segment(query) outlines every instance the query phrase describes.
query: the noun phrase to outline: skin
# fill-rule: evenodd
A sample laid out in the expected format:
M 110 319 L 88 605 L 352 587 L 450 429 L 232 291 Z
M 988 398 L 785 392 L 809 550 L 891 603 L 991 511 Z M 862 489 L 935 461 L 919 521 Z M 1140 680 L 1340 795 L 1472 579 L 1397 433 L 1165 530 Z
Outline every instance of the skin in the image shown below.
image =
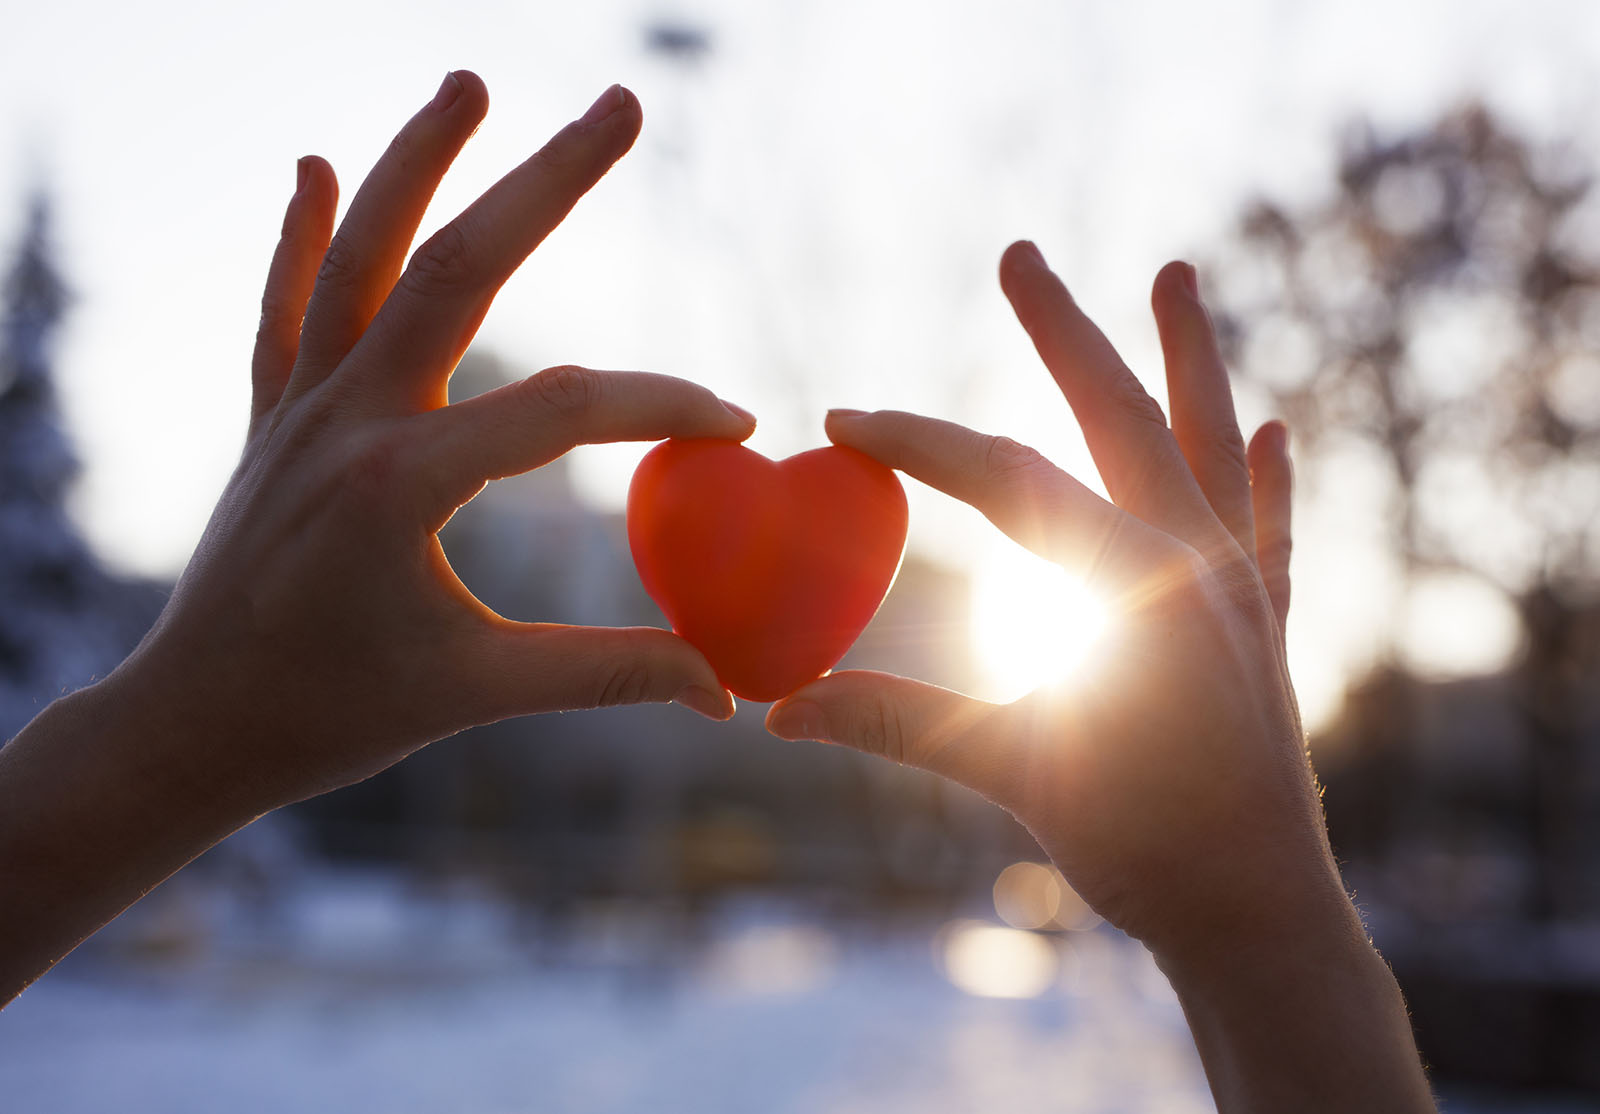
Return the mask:
M 538 467 L 581 442 L 749 436 L 755 420 L 696 385 L 665 377 L 558 367 L 468 402 L 446 405 L 446 381 L 505 279 L 636 139 L 639 104 L 618 87 L 406 258 L 435 185 L 488 107 L 482 81 L 462 70 L 401 131 L 334 230 L 336 182 L 322 159 L 304 158 L 264 294 L 247 447 L 197 550 L 153 632 L 109 678 L 54 703 L 0 753 L 0 1001 L 9 1000 L 84 938 L 201 851 L 268 810 L 369 776 L 438 737 L 507 716 L 635 701 L 675 701 L 720 720 L 733 704 L 698 651 L 667 632 L 512 623 L 481 605 L 451 573 L 435 535 L 452 513 L 491 480 Z M 1185 265 L 1164 269 L 1154 293 L 1173 402 L 1171 426 L 1030 245 L 1014 245 L 1002 262 L 1002 284 L 1083 427 L 1113 500 L 1103 501 L 1027 447 L 912 414 L 833 414 L 829 435 L 975 505 L 1004 531 L 1094 583 L 1121 612 L 1099 672 L 1073 691 L 1044 692 L 1004 708 L 887 674 L 838 673 L 773 706 L 768 725 L 779 735 L 841 742 L 943 773 L 1010 808 L 1096 910 L 1150 946 L 1183 1000 L 1221 1111 L 1432 1111 L 1394 980 L 1367 942 L 1331 859 L 1282 651 L 1288 601 L 1289 467 L 1284 429 L 1268 424 L 1244 449 L 1209 321 Z
M 618 86 L 406 258 L 435 185 L 487 112 L 487 92 L 477 76 L 461 70 L 407 123 L 366 179 L 335 234 L 336 181 L 323 159 L 303 158 L 267 283 L 254 361 L 251 418 L 243 457 L 165 611 L 141 646 L 105 680 L 55 703 L 0 752 L 0 1001 L 9 1000 L 71 948 L 195 855 L 266 811 L 367 777 L 435 739 L 506 716 L 643 701 L 676 701 L 717 720 L 732 715 L 732 699 L 698 651 L 668 631 L 603 629 L 509 622 L 476 600 L 452 573 L 435 535 L 456 509 L 491 480 L 539 467 L 579 443 L 683 437 L 747 438 L 755 420 L 698 385 L 662 376 L 557 367 L 466 402 L 446 406 L 446 381 L 503 282 L 635 140 L 642 121 L 637 99 Z
M 1011 538 L 1083 578 L 1111 603 L 1117 619 L 1095 670 L 1072 687 L 1043 690 L 1010 705 L 993 705 L 907 678 L 850 670 L 813 682 L 771 708 L 767 726 L 780 737 L 838 742 L 947 776 L 1007 808 L 1028 828 L 1074 888 L 1100 914 L 1146 944 L 1174 984 L 1192 1025 L 1220 1110 L 1228 1111 L 1433 1111 L 1398 989 L 1367 940 L 1331 855 L 1283 649 L 1289 580 L 1291 474 L 1283 425 L 1269 422 L 1246 445 L 1237 426 L 1226 373 L 1192 267 L 1174 262 L 1157 276 L 1152 299 L 1167 367 L 1171 424 L 1030 243 L 1009 248 L 1000 269 L 1003 289 L 1077 418 L 1111 499 L 1102 499 L 1029 447 L 930 418 L 896 412 L 830 414 L 828 435 L 975 507 Z

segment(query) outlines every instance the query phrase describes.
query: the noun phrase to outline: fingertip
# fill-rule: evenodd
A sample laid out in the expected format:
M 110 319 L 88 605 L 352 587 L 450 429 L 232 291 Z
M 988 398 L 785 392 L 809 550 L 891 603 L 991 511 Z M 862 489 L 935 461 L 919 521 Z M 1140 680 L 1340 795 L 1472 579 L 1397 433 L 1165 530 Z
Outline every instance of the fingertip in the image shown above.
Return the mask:
M 453 108 L 463 121 L 470 121 L 472 127 L 468 137 L 474 134 L 488 113 L 490 105 L 490 96 L 485 81 L 474 72 L 467 70 L 455 70 L 452 74 L 461 85 L 461 91 Z
M 819 705 L 807 699 L 792 696 L 772 705 L 765 719 L 765 726 L 769 733 L 787 741 L 813 740 L 826 741 L 828 737 L 825 714 Z
M 1008 246 L 1002 254 L 999 265 L 999 277 L 1002 288 L 1008 296 L 1014 298 L 1013 285 L 1027 276 L 1048 273 L 1049 268 L 1039 248 L 1030 240 L 1019 240 Z
M 744 425 L 748 430 L 743 437 L 748 437 L 758 424 L 758 420 L 752 412 L 726 399 L 719 399 L 720 404 Z
M 1198 281 L 1195 269 L 1191 264 L 1180 260 L 1173 260 L 1164 265 L 1158 272 L 1153 282 L 1151 294 L 1152 304 L 1158 308 L 1163 300 L 1171 296 L 1185 296 L 1192 301 L 1198 301 Z
M 1260 426 L 1251 438 L 1249 446 L 1249 454 L 1252 460 L 1258 460 L 1265 454 L 1288 462 L 1289 432 L 1287 424 L 1279 419 L 1271 419 Z
M 298 158 L 296 166 L 296 189 L 291 199 L 291 205 L 301 205 L 313 203 L 325 208 L 334 208 L 338 198 L 338 182 L 331 164 L 321 156 L 309 154 Z
M 324 180 L 334 177 L 331 165 L 324 157 L 313 154 L 307 154 L 297 159 L 296 194 L 304 194 Z
M 713 721 L 725 722 L 735 714 L 736 706 L 731 693 L 719 685 L 709 688 L 699 684 L 688 684 L 672 697 L 671 702 L 687 708 Z
M 1022 268 L 1042 268 L 1047 266 L 1041 251 L 1032 240 L 1018 240 L 1009 245 L 1002 254 L 1000 266 L 1002 270 Z
M 621 122 L 614 125 L 625 134 L 627 145 L 623 151 L 630 149 L 642 130 L 643 120 L 642 104 L 630 89 L 623 87 L 621 89 L 625 102 L 617 116 Z
M 609 679 L 607 691 L 611 690 L 610 682 L 629 681 L 641 675 L 648 678 L 641 691 L 626 702 L 673 702 L 717 722 L 728 720 L 735 712 L 734 700 L 700 650 L 674 632 L 652 627 L 632 628 L 573 628 L 593 653 L 610 658 L 610 669 L 601 668 L 601 675 Z M 602 697 L 601 704 L 613 703 Z M 608 653 L 607 643 L 615 647 Z
M 457 69 L 450 72 L 461 87 L 460 97 L 468 98 L 481 103 L 487 108 L 489 96 L 486 82 L 474 71 L 467 69 Z
M 866 411 L 839 408 L 829 410 L 825 416 L 824 430 L 830 441 L 836 444 L 845 444 L 854 446 L 854 440 L 851 435 L 860 431 L 862 420 L 870 416 Z
M 622 134 L 630 146 L 642 127 L 642 106 L 636 95 L 628 88 L 620 84 L 612 84 L 580 119 L 579 123 L 597 130 L 604 129 L 607 134 L 614 132 Z
M 862 419 L 869 417 L 869 412 L 861 410 L 848 408 L 834 408 L 827 411 L 824 423 L 825 430 L 831 438 L 839 431 L 860 427 Z
M 630 113 L 634 117 L 642 119 L 642 103 L 634 92 L 629 88 L 620 84 L 617 86 L 622 102 L 622 111 Z

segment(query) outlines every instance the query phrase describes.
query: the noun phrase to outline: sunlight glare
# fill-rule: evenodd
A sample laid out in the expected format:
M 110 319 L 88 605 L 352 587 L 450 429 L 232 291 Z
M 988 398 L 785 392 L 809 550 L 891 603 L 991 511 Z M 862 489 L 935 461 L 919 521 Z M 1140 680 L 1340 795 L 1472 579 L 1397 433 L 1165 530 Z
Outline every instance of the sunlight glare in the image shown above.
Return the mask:
M 1080 582 L 1058 566 L 1006 541 L 993 547 L 975 570 L 972 594 L 972 624 L 974 645 L 985 688 L 977 695 L 1000 703 L 1015 700 L 1040 687 L 1061 682 L 1072 675 L 1089 653 L 1108 618 L 1105 606 Z

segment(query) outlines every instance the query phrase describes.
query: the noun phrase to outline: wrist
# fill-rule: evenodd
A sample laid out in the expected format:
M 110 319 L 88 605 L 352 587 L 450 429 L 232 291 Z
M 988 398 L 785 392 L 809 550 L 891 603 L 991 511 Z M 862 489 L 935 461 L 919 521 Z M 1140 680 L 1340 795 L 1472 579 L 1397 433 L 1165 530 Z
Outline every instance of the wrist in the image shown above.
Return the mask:
M 273 807 L 240 761 L 243 751 L 221 700 L 194 671 L 163 660 L 159 648 L 146 643 L 103 680 L 69 697 L 79 703 L 71 711 L 97 739 L 106 767 L 115 771 L 129 795 L 165 811 L 172 822 L 194 829 L 194 835 L 219 839 Z
M 1187 1018 L 1219 1108 L 1225 1111 L 1393 1111 L 1397 1114 L 1432 1114 L 1435 1110 L 1397 984 L 1351 909 L 1323 929 L 1294 936 L 1252 936 L 1206 965 L 1197 954 L 1161 962 Z
M 1340 888 L 1337 897 L 1298 905 L 1301 916 L 1241 927 L 1234 936 L 1156 955 L 1184 1010 L 1220 1109 L 1232 1111 L 1375 1111 L 1422 1114 L 1435 1110 L 1415 1047 L 1403 999 L 1389 969 L 1369 941 L 1354 906 Z
M 0 751 L 0 888 L 10 903 L 0 923 L 0 1004 L 11 997 L 78 943 L 182 865 L 254 817 L 237 796 L 208 783 L 195 754 L 207 741 L 197 735 L 179 735 L 151 712 L 151 695 L 139 696 L 137 675 L 117 671 L 105 680 L 55 701 Z
M 1144 941 L 1158 964 L 1178 991 L 1204 997 L 1224 996 L 1232 991 L 1240 974 L 1256 970 L 1272 971 L 1356 962 L 1374 954 L 1357 911 L 1333 868 L 1300 879 L 1298 886 L 1280 886 L 1256 902 L 1214 905 L 1206 917 L 1191 917 L 1175 930 Z

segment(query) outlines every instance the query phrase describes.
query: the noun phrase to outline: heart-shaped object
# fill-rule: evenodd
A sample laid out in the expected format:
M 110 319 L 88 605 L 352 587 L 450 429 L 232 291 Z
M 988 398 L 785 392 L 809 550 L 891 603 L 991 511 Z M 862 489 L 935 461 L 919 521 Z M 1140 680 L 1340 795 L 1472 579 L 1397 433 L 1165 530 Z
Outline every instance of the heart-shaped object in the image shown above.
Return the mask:
M 676 632 L 701 651 L 730 691 L 752 701 L 774 701 L 826 672 L 842 657 L 875 613 L 896 575 L 907 535 L 907 503 L 895 472 L 856 450 L 831 445 L 775 462 L 734 441 L 669 439 L 643 457 L 630 486 L 626 516 L 630 547 L 645 589 L 666 614 Z

